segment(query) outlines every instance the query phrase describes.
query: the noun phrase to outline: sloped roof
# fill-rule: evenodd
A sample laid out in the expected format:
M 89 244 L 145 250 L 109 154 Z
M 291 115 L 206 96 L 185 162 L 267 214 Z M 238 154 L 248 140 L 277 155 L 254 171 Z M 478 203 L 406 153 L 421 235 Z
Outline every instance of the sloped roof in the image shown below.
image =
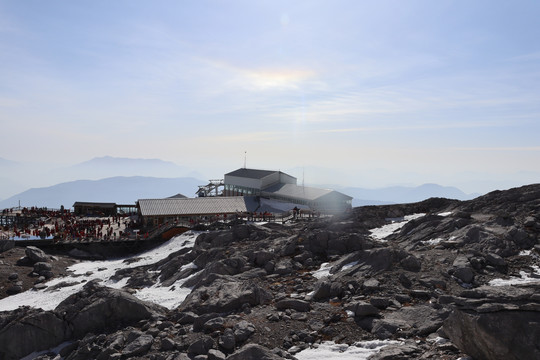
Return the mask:
M 178 198 L 156 199 L 140 199 L 138 202 L 143 216 L 172 216 L 195 215 L 204 215 L 243 212 L 247 212 L 246 203 L 243 197 L 201 197 L 199 198 Z
M 301 186 L 293 184 L 277 184 L 264 190 L 265 193 L 271 193 L 275 195 L 282 196 L 290 198 L 303 199 L 311 201 L 314 201 L 322 197 L 331 193 L 335 193 L 340 195 L 346 198 L 353 199 L 349 196 L 333 190 L 317 188 Z
M 252 169 L 243 168 L 236 170 L 229 173 L 225 174 L 227 176 L 231 176 L 247 178 L 256 179 L 261 179 L 265 177 L 278 172 L 279 171 L 264 170 Z

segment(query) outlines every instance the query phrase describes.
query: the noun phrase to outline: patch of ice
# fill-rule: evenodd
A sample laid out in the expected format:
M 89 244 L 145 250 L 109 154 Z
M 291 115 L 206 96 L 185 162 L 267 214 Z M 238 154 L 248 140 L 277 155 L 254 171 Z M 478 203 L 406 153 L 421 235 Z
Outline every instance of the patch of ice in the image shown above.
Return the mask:
M 34 359 L 39 356 L 51 353 L 58 354 L 59 354 L 62 349 L 71 344 L 72 344 L 71 340 L 70 342 L 65 342 L 53 348 L 47 350 L 36 352 L 34 352 L 20 359 L 21 360 L 30 360 Z
M 436 245 L 440 243 L 440 242 L 444 240 L 441 238 L 434 238 L 436 239 L 432 239 L 425 241 L 423 241 L 424 244 L 429 245 Z
M 358 261 L 354 261 L 354 262 L 349 263 L 342 266 L 341 271 L 344 271 L 358 264 Z
M 318 279 L 325 278 L 323 277 L 327 277 L 331 274 L 329 273 L 331 268 L 331 267 L 330 263 L 322 263 L 320 268 L 317 270 L 312 272 L 312 276 L 313 276 Z
M 387 237 L 403 227 L 406 223 L 410 221 L 421 217 L 425 215 L 425 213 L 420 213 L 416 214 L 408 215 L 402 218 L 388 219 L 392 222 L 381 227 L 369 230 L 373 239 L 377 240 L 382 241 Z
M 306 349 L 296 354 L 295 357 L 299 360 L 317 360 L 321 359 L 330 360 L 365 360 L 370 356 L 376 353 L 386 346 L 393 344 L 398 344 L 401 342 L 389 340 L 375 340 L 371 341 L 365 341 L 356 343 L 352 345 L 342 344 L 337 344 L 333 342 L 324 342 L 315 347 Z
M 489 285 L 494 286 L 498 286 L 517 285 L 533 283 L 540 282 L 540 266 L 532 265 L 533 270 L 532 275 L 524 271 L 520 271 L 520 277 L 512 277 L 508 279 L 494 279 L 489 282 Z
M 443 212 L 436 215 L 446 217 L 451 215 L 452 213 L 452 211 L 448 211 L 450 212 Z
M 530 256 L 532 252 L 530 251 L 532 250 L 523 250 L 517 255 L 522 256 Z
M 110 280 L 118 269 L 135 267 L 152 264 L 165 258 L 171 253 L 187 247 L 192 247 L 198 234 L 190 231 L 175 237 L 158 247 L 138 255 L 120 259 L 100 261 L 85 261 L 75 264 L 67 269 L 73 272 L 75 276 L 70 276 L 55 278 L 45 284 L 49 287 L 43 290 L 29 290 L 22 293 L 10 296 L 0 300 L 0 311 L 9 311 L 25 305 L 46 310 L 53 310 L 61 302 L 71 295 L 79 291 L 86 282 L 97 279 L 102 280 L 107 287 L 120 288 L 126 285 L 128 279 L 117 281 Z M 171 304 L 169 288 L 158 289 L 159 284 L 152 290 L 143 291 L 134 295 L 140 298 L 152 299 L 155 303 L 162 304 L 160 294 L 164 299 L 164 303 Z M 78 284 L 61 288 L 51 291 L 47 289 L 62 282 L 77 282 Z M 176 291 L 175 295 L 179 299 L 186 296 L 183 291 Z

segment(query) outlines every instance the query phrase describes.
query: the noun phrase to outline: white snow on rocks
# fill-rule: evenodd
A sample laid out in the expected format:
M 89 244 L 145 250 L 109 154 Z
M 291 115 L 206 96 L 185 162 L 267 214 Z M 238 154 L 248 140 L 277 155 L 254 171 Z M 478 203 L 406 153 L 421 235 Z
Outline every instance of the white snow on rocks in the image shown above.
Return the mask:
M 518 285 L 540 282 L 540 267 L 532 264 L 533 273 L 528 273 L 524 271 L 520 271 L 520 277 L 511 277 L 507 279 L 494 279 L 489 282 L 489 285 L 494 286 Z
M 373 239 L 381 241 L 385 241 L 385 238 L 392 234 L 396 231 L 402 228 L 406 223 L 410 221 L 421 217 L 425 215 L 425 213 L 419 213 L 417 214 L 408 215 L 402 218 L 387 219 L 391 221 L 391 223 L 378 228 L 371 229 L 370 232 Z
M 155 263 L 165 258 L 171 253 L 187 247 L 192 247 L 198 234 L 190 231 L 175 237 L 158 247 L 141 254 L 120 259 L 99 261 L 83 261 L 73 265 L 67 269 L 73 272 L 75 276 L 57 277 L 46 283 L 47 288 L 40 290 L 31 290 L 4 298 L 0 300 L 0 311 L 9 311 L 25 305 L 46 310 L 53 310 L 61 302 L 71 295 L 79 291 L 88 281 L 99 279 L 103 281 L 103 285 L 115 288 L 121 288 L 127 284 L 127 277 L 115 283 L 111 278 L 119 268 L 131 268 Z M 154 302 L 163 306 L 173 308 L 181 303 L 191 290 L 180 286 L 186 279 L 177 282 L 172 286 L 164 288 L 157 284 L 151 287 L 137 291 L 134 295 L 140 299 Z M 55 290 L 54 286 L 63 283 L 73 285 L 60 287 Z M 195 266 L 191 264 L 185 266 Z
M 384 340 L 386 341 L 376 340 L 371 341 L 365 341 L 356 343 L 352 345 L 342 344 L 337 344 L 333 342 L 324 342 L 315 347 L 306 349 L 296 354 L 295 357 L 299 360 L 317 360 L 321 359 L 330 360 L 366 360 L 371 355 L 375 354 L 383 347 L 393 344 L 399 344 L 399 341 Z
M 315 271 L 312 272 L 312 276 L 313 276 L 318 279 L 325 278 L 323 277 L 328 277 L 330 274 L 330 270 L 332 266 L 332 264 L 330 263 L 322 263 L 319 269 Z

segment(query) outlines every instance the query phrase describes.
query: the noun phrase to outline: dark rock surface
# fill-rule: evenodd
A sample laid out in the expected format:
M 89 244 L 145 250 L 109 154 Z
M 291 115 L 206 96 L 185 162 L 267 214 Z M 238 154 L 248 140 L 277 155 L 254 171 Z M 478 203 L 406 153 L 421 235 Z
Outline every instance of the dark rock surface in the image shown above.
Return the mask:
M 355 208 L 351 213 L 324 219 L 302 219 L 286 224 L 219 224 L 198 236 L 192 249 L 180 249 L 154 264 L 117 270 L 113 280 L 128 278 L 126 291 L 110 289 L 93 281 L 63 302 L 53 312 L 24 308 L 0 314 L 0 358 L 13 359 L 69 341 L 62 353 L 63 359 L 150 359 L 154 360 L 219 359 L 292 359 L 300 351 L 327 340 L 349 345 L 366 340 L 388 339 L 401 341 L 373 355 L 371 359 L 455 359 L 467 355 L 480 359 L 539 359 L 540 283 L 518 286 L 490 286 L 490 280 L 516 278 L 524 274 L 534 279 L 540 262 L 540 184 L 494 192 L 470 201 L 431 199 L 418 203 Z M 159 283 L 166 287 L 178 286 L 179 279 L 192 291 L 177 308 L 170 310 L 138 300 L 128 292 Z M 45 254 L 46 262 L 31 260 L 27 253 L 28 264 L 18 266 L 27 270 L 10 279 L 14 267 L 6 268 L 4 279 L 6 285 L 15 286 L 31 272 L 46 278 L 47 272 L 59 273 L 56 262 Z M 417 213 L 423 213 L 383 240 L 374 239 L 369 230 Z M 317 275 L 323 263 L 328 270 L 327 275 Z M 44 355 L 42 359 L 53 359 L 55 355 Z

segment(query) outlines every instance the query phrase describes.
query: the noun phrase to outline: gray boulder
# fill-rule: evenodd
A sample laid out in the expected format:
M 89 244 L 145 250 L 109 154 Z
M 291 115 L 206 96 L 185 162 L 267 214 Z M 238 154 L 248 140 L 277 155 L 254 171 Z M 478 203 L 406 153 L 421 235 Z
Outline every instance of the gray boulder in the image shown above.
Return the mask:
M 375 316 L 375 315 L 379 314 L 379 309 L 371 304 L 363 301 L 360 301 L 349 304 L 346 308 L 346 309 L 352 311 L 355 315 L 357 317 Z
M 228 357 L 227 356 L 227 360 L 279 360 L 283 359 L 283 358 L 273 353 L 272 351 L 265 347 L 257 344 L 247 344 Z
M 132 357 L 145 354 L 151 347 L 153 343 L 154 339 L 152 335 L 145 334 L 140 336 L 128 344 L 126 346 L 122 352 L 123 357 Z
M 209 336 L 204 334 L 201 338 L 191 344 L 188 349 L 188 353 L 194 355 L 206 355 L 210 349 L 214 348 L 214 343 L 213 339 Z
M 178 308 L 183 311 L 192 311 L 198 314 L 202 314 L 212 312 L 220 312 L 220 313 L 233 311 L 241 308 L 244 304 L 248 304 L 252 306 L 268 303 L 272 297 L 270 293 L 263 289 L 253 282 L 249 281 L 240 282 L 230 278 L 218 278 L 207 286 L 202 286 L 192 291 Z
M 453 261 L 453 275 L 464 283 L 471 283 L 474 279 L 474 273 L 472 269 L 471 265 L 468 259 L 464 255 L 460 255 Z
M 40 249 L 36 247 L 32 246 L 27 246 L 25 249 L 25 253 L 27 257 L 31 260 L 32 263 L 43 262 L 47 262 L 51 259 L 50 258 L 47 254 Z
M 238 323 L 234 325 L 234 333 L 235 341 L 240 343 L 248 339 L 255 331 L 256 330 L 254 325 L 247 321 L 243 320 Z
M 16 241 L 12 240 L 2 239 L 4 240 L 0 240 L 0 253 L 4 252 L 13 248 L 14 248 L 15 244 L 15 242 Z
M 424 336 L 432 333 L 442 326 L 444 320 L 448 315 L 448 311 L 443 309 L 439 310 L 427 305 L 416 305 L 418 306 L 405 307 L 393 312 L 386 314 L 384 318 L 375 320 L 372 331 L 373 334 L 382 339 L 386 339 L 399 330 L 401 335 L 406 336 Z
M 483 287 L 462 294 L 472 298 L 458 298 L 454 300 L 457 306 L 444 322 L 443 330 L 448 335 L 452 342 L 464 352 L 475 358 L 488 360 L 501 359 L 515 360 L 520 359 L 540 359 L 540 295 L 540 283 L 524 286 Z
M 304 312 L 310 311 L 311 307 L 309 302 L 303 300 L 289 298 L 278 301 L 275 305 L 278 310 L 292 309 L 297 311 Z
M 61 343 L 67 339 L 69 334 L 69 330 L 67 325 L 62 318 L 53 312 L 26 308 L 23 307 L 13 311 L 0 313 L 0 359 L 6 360 L 19 359 L 32 352 L 43 350 L 53 347 Z
M 421 270 L 421 263 L 419 259 L 413 255 L 409 255 L 400 262 L 401 266 L 406 270 L 408 271 L 417 272 Z
M 98 284 L 97 281 L 91 281 L 85 285 L 81 291 L 72 295 L 59 304 L 54 311 L 61 316 L 69 325 L 73 332 L 73 337 L 80 338 L 86 334 L 92 332 L 100 332 L 106 329 L 113 328 L 123 325 L 132 324 L 141 320 L 150 319 L 152 316 L 165 313 L 166 309 L 158 305 L 145 302 L 124 291 L 105 287 Z

